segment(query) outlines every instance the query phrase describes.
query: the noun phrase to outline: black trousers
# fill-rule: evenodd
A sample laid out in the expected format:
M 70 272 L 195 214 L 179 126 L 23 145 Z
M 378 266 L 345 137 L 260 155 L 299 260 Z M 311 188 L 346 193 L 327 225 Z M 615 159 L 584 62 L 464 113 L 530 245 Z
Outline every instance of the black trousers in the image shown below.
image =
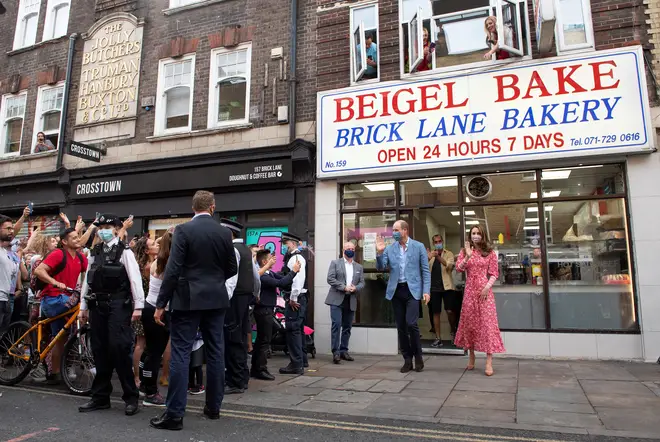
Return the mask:
M 398 335 L 399 345 L 402 355 L 405 360 L 411 360 L 413 357 L 422 356 L 420 335 L 418 325 L 420 301 L 415 299 L 411 293 L 406 283 L 399 283 L 392 299 L 392 306 L 395 317 Z
M 166 348 L 169 338 L 169 312 L 165 313 L 164 318 L 165 326 L 158 325 L 154 319 L 155 307 L 145 302 L 144 308 L 142 314 L 142 321 L 146 344 L 146 348 L 143 354 L 141 364 L 143 367 L 140 374 L 141 382 L 145 389 L 145 394 L 149 396 L 158 393 L 157 380 L 163 354 Z
M 106 302 L 98 301 L 96 306 L 90 312 L 90 333 L 92 350 L 96 367 L 96 373 L 91 390 L 92 400 L 98 403 L 109 403 L 111 394 L 113 389 L 111 381 L 113 372 L 115 369 L 123 390 L 122 398 L 126 404 L 137 404 L 139 395 L 135 382 L 132 363 L 132 351 L 134 336 L 131 325 L 132 303 L 121 299 Z
M 225 355 L 225 363 L 226 373 L 225 380 L 226 386 L 245 389 L 248 385 L 249 377 L 249 370 L 247 364 L 247 335 L 244 329 L 244 325 L 249 319 L 249 309 L 250 295 L 238 294 L 234 293 L 231 299 L 230 306 L 227 312 L 224 323 Z
M 263 371 L 267 371 L 267 356 L 273 332 L 273 307 L 269 307 L 256 305 L 253 312 L 257 330 L 257 334 L 253 349 L 251 369 L 252 373 L 258 373 Z

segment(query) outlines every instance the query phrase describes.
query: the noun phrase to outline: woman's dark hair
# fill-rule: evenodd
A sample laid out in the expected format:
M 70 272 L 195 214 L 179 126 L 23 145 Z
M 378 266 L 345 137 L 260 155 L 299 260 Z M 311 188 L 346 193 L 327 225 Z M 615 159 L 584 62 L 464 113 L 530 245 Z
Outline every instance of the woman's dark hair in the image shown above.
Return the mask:
M 148 246 L 148 238 L 142 238 L 138 240 L 134 248 L 134 252 L 136 256 L 136 259 L 140 269 L 141 274 L 148 274 L 149 270 L 146 268 L 149 263 Z
M 469 239 L 470 245 L 476 249 L 479 249 L 483 257 L 488 256 L 493 250 L 488 237 L 484 228 L 480 225 L 474 225 L 470 230 L 469 235 Z M 482 239 L 478 244 L 474 244 L 471 238 L 473 229 L 477 229 Z
M 44 136 L 45 139 L 45 133 L 40 131 L 40 132 L 37 133 L 37 138 L 40 134 Z
M 159 247 L 159 251 L 156 262 L 156 275 L 162 275 L 165 271 L 166 266 L 170 256 L 170 252 L 172 239 L 172 234 L 168 232 L 161 237 Z

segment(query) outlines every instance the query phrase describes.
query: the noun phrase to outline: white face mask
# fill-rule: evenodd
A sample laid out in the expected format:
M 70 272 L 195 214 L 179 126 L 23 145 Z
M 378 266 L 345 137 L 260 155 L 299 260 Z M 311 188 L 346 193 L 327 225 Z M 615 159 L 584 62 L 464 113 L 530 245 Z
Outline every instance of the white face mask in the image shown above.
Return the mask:
M 480 242 L 482 238 L 481 235 L 475 234 L 473 234 L 472 237 L 472 242 L 474 243 L 478 243 Z

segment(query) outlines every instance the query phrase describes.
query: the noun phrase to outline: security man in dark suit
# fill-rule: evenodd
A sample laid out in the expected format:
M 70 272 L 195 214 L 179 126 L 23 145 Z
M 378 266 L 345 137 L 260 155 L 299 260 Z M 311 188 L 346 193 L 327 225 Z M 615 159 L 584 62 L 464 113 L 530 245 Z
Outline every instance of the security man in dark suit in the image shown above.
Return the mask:
M 273 317 L 274 309 L 277 304 L 277 289 L 281 289 L 290 287 L 294 279 L 300 270 L 300 263 L 296 262 L 293 267 L 292 271 L 285 276 L 279 273 L 269 270 L 276 261 L 267 248 L 266 249 L 257 251 L 257 262 L 260 268 L 266 269 L 261 277 L 261 292 L 257 300 L 253 313 L 257 329 L 257 335 L 253 350 L 251 369 L 251 376 L 258 379 L 267 380 L 273 380 L 276 378 L 267 370 L 267 355 L 270 343 L 272 339 L 273 325 Z
M 256 289 L 261 285 L 259 275 L 254 263 L 251 250 L 240 237 L 244 226 L 237 222 L 227 219 L 221 219 L 221 225 L 231 230 L 236 259 L 238 263 L 238 274 L 226 281 L 226 288 L 230 298 L 230 307 L 225 318 L 225 358 L 226 374 L 225 383 L 226 387 L 225 394 L 241 394 L 248 387 L 249 373 L 247 362 L 247 335 L 245 331 L 245 325 L 249 320 L 249 306 Z
M 150 420 L 151 426 L 159 429 L 182 430 L 187 398 L 190 356 L 194 339 L 199 328 L 203 336 L 207 365 L 206 403 L 203 412 L 209 419 L 219 419 L 219 413 L 224 395 L 225 374 L 224 341 L 223 327 L 226 313 L 230 306 L 229 297 L 226 290 L 225 280 L 237 274 L 238 269 L 230 230 L 221 226 L 211 217 L 215 210 L 215 200 L 212 192 L 198 191 L 193 198 L 194 217 L 190 222 L 177 226 L 174 233 L 171 251 L 158 298 L 154 318 L 161 326 L 165 307 L 169 301 L 171 310 L 170 324 L 171 354 L 169 387 L 167 398 L 167 410 L 161 417 Z

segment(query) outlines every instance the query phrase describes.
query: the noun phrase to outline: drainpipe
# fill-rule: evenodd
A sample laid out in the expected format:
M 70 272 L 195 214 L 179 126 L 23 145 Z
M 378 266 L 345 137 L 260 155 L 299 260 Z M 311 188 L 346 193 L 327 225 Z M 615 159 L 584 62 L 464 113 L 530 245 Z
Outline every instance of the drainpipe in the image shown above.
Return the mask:
M 68 108 L 70 91 L 72 80 L 72 72 L 75 46 L 75 42 L 78 36 L 78 33 L 72 33 L 69 38 L 69 45 L 67 65 L 66 76 L 63 95 L 63 102 L 59 131 L 58 147 L 56 170 L 62 169 L 65 133 L 66 132 L 68 116 Z
M 289 129 L 289 134 L 290 142 L 293 142 L 296 138 L 296 66 L 297 42 L 297 26 L 298 4 L 298 0 L 291 0 L 291 41 L 290 45 L 291 49 L 290 62 L 289 89 L 289 107 L 288 111 Z

